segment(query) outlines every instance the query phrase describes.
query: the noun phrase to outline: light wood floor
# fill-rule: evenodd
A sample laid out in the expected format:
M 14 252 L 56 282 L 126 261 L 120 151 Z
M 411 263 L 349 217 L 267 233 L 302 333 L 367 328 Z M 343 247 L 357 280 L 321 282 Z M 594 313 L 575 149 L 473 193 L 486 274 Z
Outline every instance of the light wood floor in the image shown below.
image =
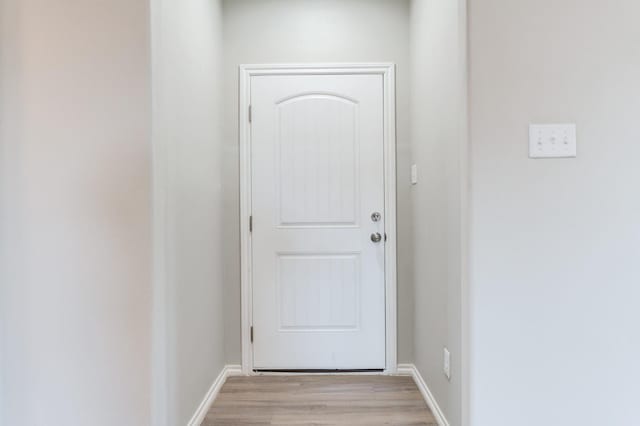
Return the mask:
M 366 425 L 370 426 L 385 425 L 438 425 L 433 417 L 411 377 L 351 375 L 297 375 L 293 376 L 273 376 L 229 377 L 220 392 L 202 425 L 207 426 L 281 425 Z

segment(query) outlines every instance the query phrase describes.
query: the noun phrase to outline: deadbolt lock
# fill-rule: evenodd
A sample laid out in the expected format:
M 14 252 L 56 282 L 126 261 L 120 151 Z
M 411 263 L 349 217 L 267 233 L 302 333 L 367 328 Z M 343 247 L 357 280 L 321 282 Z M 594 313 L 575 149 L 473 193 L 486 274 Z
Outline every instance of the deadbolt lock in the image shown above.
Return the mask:
M 373 222 L 377 222 L 381 220 L 381 214 L 378 212 L 373 212 L 371 215 L 371 219 Z

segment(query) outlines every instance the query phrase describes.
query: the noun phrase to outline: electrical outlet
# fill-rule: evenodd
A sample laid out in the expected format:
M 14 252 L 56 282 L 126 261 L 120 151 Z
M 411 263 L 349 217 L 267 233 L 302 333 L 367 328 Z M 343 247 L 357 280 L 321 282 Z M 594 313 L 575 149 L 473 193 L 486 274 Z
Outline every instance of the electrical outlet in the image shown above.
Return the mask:
M 417 184 L 418 180 L 417 167 L 416 163 L 411 166 L 411 184 L 413 185 Z
M 444 354 L 443 361 L 444 366 L 443 367 L 443 371 L 448 380 L 452 379 L 451 378 L 450 363 L 450 354 L 449 350 L 445 347 L 443 353 Z

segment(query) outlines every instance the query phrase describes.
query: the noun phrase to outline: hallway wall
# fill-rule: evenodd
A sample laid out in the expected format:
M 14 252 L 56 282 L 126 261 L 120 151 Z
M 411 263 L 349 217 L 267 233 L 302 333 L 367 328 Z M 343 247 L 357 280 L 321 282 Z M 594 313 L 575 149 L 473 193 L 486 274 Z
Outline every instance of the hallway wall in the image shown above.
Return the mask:
M 451 425 L 458 426 L 462 424 L 464 371 L 463 354 L 463 292 L 466 281 L 466 252 L 467 248 L 466 217 L 468 190 L 467 172 L 466 101 L 466 1 L 424 0 L 412 0 L 411 5 L 411 145 L 412 160 L 418 167 L 418 183 L 410 189 L 414 219 L 412 255 L 414 260 L 415 346 L 414 362 Z M 451 381 L 446 378 L 443 371 L 443 350 L 447 346 L 451 355 Z
M 324 1 L 304 0 L 226 0 L 224 4 L 223 20 L 224 24 L 224 161 L 223 166 L 225 207 L 223 212 L 225 249 L 224 271 L 227 362 L 239 363 L 241 358 L 240 329 L 239 187 L 238 152 L 238 65 L 257 63 L 353 62 L 393 62 L 397 64 L 397 150 L 398 190 L 398 362 L 411 362 L 413 358 L 413 335 L 412 242 L 411 211 L 409 201 L 409 33 L 409 2 L 404 0 L 328 0 Z
M 223 265 L 222 181 L 221 104 L 221 3 L 214 0 L 153 0 L 152 5 L 153 87 L 154 229 L 154 399 L 154 426 L 186 425 L 224 366 L 224 308 L 222 271 Z
M 640 267 L 640 143 L 638 126 L 640 114 L 640 3 L 636 0 L 601 1 L 593 0 L 470 0 L 471 118 L 473 198 L 473 221 L 471 319 L 472 329 L 471 424 L 475 426 L 529 426 L 545 424 L 593 426 L 639 424 L 640 359 Z M 527 156 L 529 123 L 576 122 L 578 157 L 574 159 L 531 160 Z
M 112 0 L 105 2 L 22 0 L 1 0 L 0 9 L 0 262 L 0 424 L 11 426 L 54 425 L 137 426 L 149 424 L 150 402 L 151 312 L 150 199 L 149 12 L 146 0 Z

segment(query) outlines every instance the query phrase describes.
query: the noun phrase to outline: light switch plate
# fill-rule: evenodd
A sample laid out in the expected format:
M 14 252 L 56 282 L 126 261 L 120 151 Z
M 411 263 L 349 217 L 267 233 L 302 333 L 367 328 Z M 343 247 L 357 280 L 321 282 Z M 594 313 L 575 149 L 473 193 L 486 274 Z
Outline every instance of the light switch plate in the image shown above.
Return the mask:
M 417 169 L 417 165 L 415 164 L 414 163 L 411 167 L 411 184 L 413 185 L 417 184 L 418 180 Z
M 529 154 L 530 158 L 571 158 L 577 156 L 576 124 L 531 124 L 529 128 Z

